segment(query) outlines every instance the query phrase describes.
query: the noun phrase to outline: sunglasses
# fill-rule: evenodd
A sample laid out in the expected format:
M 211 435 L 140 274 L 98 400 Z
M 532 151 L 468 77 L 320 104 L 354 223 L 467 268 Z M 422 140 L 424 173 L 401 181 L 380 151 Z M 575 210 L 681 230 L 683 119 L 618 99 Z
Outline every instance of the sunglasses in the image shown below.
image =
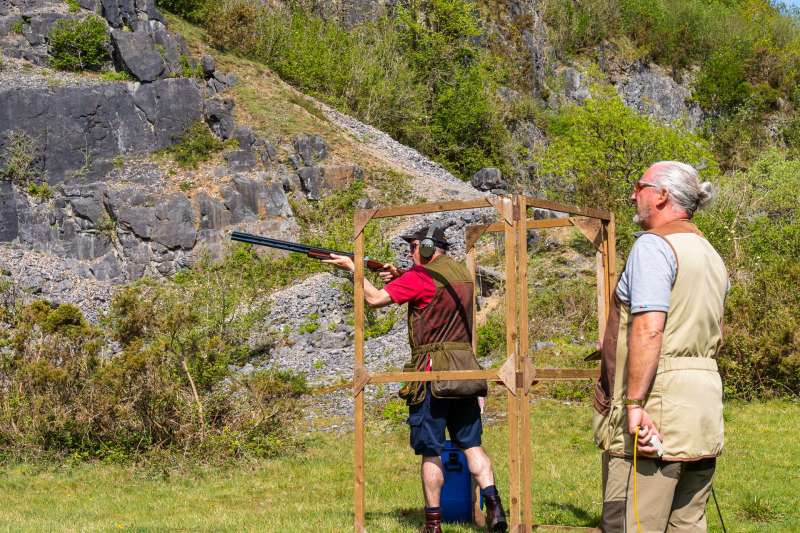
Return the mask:
M 639 193 L 643 189 L 650 187 L 651 188 L 656 188 L 659 186 L 656 184 L 645 182 L 639 180 L 635 182 L 634 182 L 633 186 L 635 193 Z

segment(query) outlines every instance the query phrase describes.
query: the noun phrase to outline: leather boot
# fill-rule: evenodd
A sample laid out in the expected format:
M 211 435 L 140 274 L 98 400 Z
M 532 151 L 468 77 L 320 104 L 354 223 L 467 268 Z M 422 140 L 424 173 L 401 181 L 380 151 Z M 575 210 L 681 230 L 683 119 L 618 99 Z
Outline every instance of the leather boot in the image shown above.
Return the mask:
M 441 512 L 431 512 L 425 511 L 425 524 L 419 533 L 442 533 L 441 522 Z
M 508 527 L 506 517 L 499 494 L 494 496 L 484 496 L 484 502 L 487 510 L 486 517 L 486 527 L 488 532 L 506 532 Z

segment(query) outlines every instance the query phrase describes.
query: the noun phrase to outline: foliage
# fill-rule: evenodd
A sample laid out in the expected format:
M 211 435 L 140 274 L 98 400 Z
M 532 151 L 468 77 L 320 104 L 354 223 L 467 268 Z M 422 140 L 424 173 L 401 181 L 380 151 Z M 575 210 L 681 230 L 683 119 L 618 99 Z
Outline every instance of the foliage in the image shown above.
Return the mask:
M 394 398 L 396 399 L 389 400 L 383 407 L 381 414 L 384 419 L 397 424 L 404 422 L 407 418 L 408 414 L 408 408 L 405 400 Z
M 97 16 L 91 16 L 82 20 L 74 19 L 60 19 L 51 28 L 48 36 L 50 63 L 53 67 L 62 70 L 78 71 L 87 70 L 100 70 L 110 59 L 109 49 L 110 45 L 110 40 L 105 21 Z
M 113 82 L 118 81 L 135 81 L 135 78 L 131 74 L 126 71 L 119 71 L 109 70 L 101 73 L 101 76 L 104 80 Z
M 507 167 L 506 157 L 511 149 L 509 134 L 503 126 L 502 112 L 494 97 L 500 72 L 494 59 L 476 43 L 480 33 L 477 15 L 472 4 L 465 0 L 425 0 L 398 7 L 395 20 L 383 19 L 361 24 L 348 31 L 334 21 L 314 16 L 299 8 L 281 9 L 265 8 L 249 0 L 227 0 L 213 4 L 204 22 L 215 44 L 263 62 L 280 74 L 282 78 L 375 126 L 385 130 L 400 141 L 420 149 L 463 178 L 484 166 Z
M 24 20 L 21 18 L 16 20 L 11 24 L 10 28 L 10 32 L 16 34 L 22 34 L 23 32 L 24 24 Z
M 80 11 L 81 7 L 77 0 L 65 0 L 68 7 L 68 9 L 71 13 L 75 13 L 79 11 Z
M 164 152 L 170 154 L 178 164 L 185 168 L 197 168 L 200 162 L 206 161 L 210 159 L 224 148 L 224 143 L 215 136 L 203 121 L 197 121 L 190 126 L 185 133 L 176 139 L 177 142 L 164 150 Z
M 200 22 L 203 18 L 210 3 L 208 0 L 156 0 L 157 7 L 164 9 L 176 15 L 178 15 L 192 22 Z
M 682 129 L 664 126 L 647 117 L 640 116 L 623 104 L 619 97 L 600 94 L 594 98 L 587 100 L 583 106 L 571 106 L 551 117 L 549 131 L 552 141 L 540 158 L 539 175 L 543 187 L 550 190 L 551 194 L 570 203 L 589 206 L 604 206 L 617 214 L 618 231 L 623 251 L 630 243 L 632 207 L 629 200 L 632 184 L 652 163 L 661 160 L 675 160 L 684 161 L 702 169 L 701 174 L 708 179 L 717 175 L 718 171 L 714 158 L 704 141 Z
M 28 184 L 27 190 L 28 194 L 43 200 L 49 199 L 53 197 L 53 192 L 49 185 L 45 182 L 40 184 L 32 183 Z
M 256 323 L 264 317 L 265 286 L 259 282 L 268 275 L 274 265 L 240 248 L 226 261 L 216 265 L 205 259 L 167 284 L 160 284 L 146 279 L 118 291 L 102 329 L 88 325 L 77 308 L 69 305 L 54 307 L 38 301 L 17 311 L 3 314 L 10 327 L 0 331 L 0 373 L 6 386 L 0 389 L 0 451 L 12 457 L 46 456 L 121 460 L 163 450 L 224 460 L 231 457 L 270 456 L 284 452 L 300 444 L 289 430 L 297 411 L 295 399 L 308 391 L 304 377 L 287 372 L 261 371 L 245 376 L 232 373 L 229 369 L 249 355 L 248 338 Z M 108 337 L 119 343 L 119 352 L 112 357 L 100 356 Z
M 3 165 L 0 169 L 0 178 L 24 185 L 37 176 L 37 164 L 39 157 L 39 148 L 37 143 L 32 137 L 21 131 L 11 131 L 7 136 L 3 155 L 2 159 Z
M 357 203 L 367 198 L 366 181 L 356 180 L 346 187 L 315 202 L 296 201 L 292 207 L 302 231 L 302 239 L 305 244 L 348 252 L 352 252 L 353 217 Z M 368 224 L 364 230 L 365 246 L 365 255 L 374 258 L 390 258 L 389 242 L 385 239 L 380 222 Z M 331 268 L 321 263 L 303 258 L 307 263 L 318 266 L 315 271 Z
M 393 308 L 389 309 L 379 317 L 373 308 L 367 308 L 365 324 L 365 339 L 385 335 L 393 328 L 397 320 L 397 309 Z
M 497 359 L 505 357 L 506 341 L 506 329 L 504 315 L 500 311 L 489 315 L 484 323 L 476 327 L 477 340 L 476 355 L 480 359 L 487 358 Z
M 726 337 L 719 359 L 728 394 L 749 398 L 764 395 L 800 394 L 800 299 L 796 291 L 785 289 L 800 284 L 800 211 L 797 204 L 797 191 L 800 186 L 800 162 L 789 160 L 774 150 L 766 153 L 746 172 L 737 172 L 725 177 L 718 197 L 710 210 L 698 212 L 696 219 L 700 227 L 723 256 L 734 280 L 726 305 L 725 328 Z
M 529 312 L 529 337 L 531 343 L 556 339 L 569 339 L 577 337 L 597 338 L 597 320 L 594 276 L 576 275 L 573 265 L 566 265 L 563 270 L 555 268 L 552 263 L 534 259 L 531 263 L 528 276 L 532 286 L 529 290 L 528 306 Z
M 567 57 L 580 53 L 603 55 L 606 48 L 620 48 L 620 43 L 631 42 L 636 51 L 630 61 L 654 62 L 671 67 L 674 76 L 680 78 L 687 67 L 700 66 L 692 86 L 695 100 L 713 117 L 708 133 L 722 157 L 719 163 L 728 168 L 741 168 L 755 157 L 762 146 L 765 114 L 777 106 L 779 99 L 797 105 L 797 86 L 800 79 L 800 27 L 795 16 L 788 16 L 780 4 L 762 0 L 727 1 L 723 0 L 593 0 L 577 3 L 567 0 L 547 0 L 544 15 L 557 51 Z M 743 113 L 747 115 L 747 120 L 720 120 Z M 755 136 L 747 132 L 749 128 L 756 128 Z

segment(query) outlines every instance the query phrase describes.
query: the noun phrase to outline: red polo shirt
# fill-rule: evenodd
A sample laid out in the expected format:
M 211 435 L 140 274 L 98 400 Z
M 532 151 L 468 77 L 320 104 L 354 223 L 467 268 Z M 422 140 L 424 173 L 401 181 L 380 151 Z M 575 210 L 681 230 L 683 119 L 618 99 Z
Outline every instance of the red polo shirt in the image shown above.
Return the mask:
M 394 303 L 400 305 L 407 303 L 417 309 L 423 309 L 431 302 L 435 294 L 436 287 L 432 277 L 425 267 L 420 265 L 416 265 L 397 278 L 388 283 L 384 287 Z

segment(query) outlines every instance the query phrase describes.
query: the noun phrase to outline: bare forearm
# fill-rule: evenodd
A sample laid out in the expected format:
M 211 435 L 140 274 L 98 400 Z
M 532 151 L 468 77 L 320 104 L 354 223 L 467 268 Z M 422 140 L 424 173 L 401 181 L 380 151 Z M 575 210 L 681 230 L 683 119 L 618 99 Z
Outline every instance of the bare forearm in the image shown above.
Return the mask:
M 382 307 L 391 303 L 391 299 L 386 290 L 377 289 L 365 276 L 364 281 L 364 288 L 365 300 L 370 307 Z
M 662 344 L 664 320 L 664 313 L 653 312 L 635 315 L 633 321 L 629 338 L 628 372 L 627 397 L 633 399 L 643 399 L 649 391 L 656 373 L 660 356 Z

